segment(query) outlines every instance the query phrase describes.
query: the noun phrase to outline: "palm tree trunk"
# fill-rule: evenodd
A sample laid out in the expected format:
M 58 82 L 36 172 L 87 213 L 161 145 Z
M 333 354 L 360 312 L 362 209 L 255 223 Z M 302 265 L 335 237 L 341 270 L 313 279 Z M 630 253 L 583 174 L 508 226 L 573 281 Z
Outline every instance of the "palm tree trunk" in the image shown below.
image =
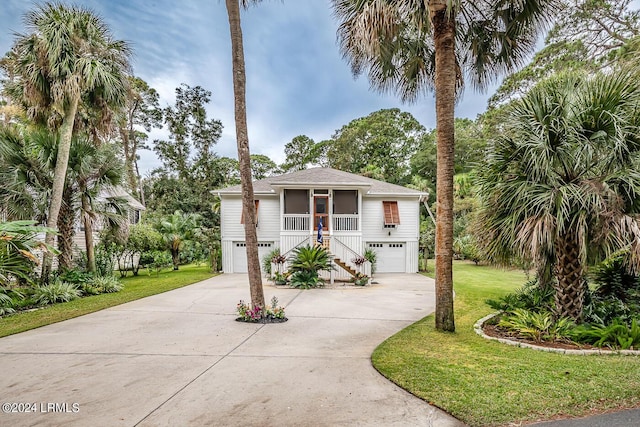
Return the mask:
M 579 245 L 575 238 L 571 233 L 567 233 L 560 237 L 556 243 L 556 273 L 557 281 L 555 284 L 555 295 L 556 315 L 560 317 L 569 317 L 578 323 L 582 320 L 583 303 L 586 289 L 586 285 L 584 279 L 584 269 L 581 261 Z
M 80 96 L 79 94 L 71 99 L 60 128 L 60 139 L 58 147 L 51 197 L 47 219 L 47 227 L 54 229 L 56 228 L 62 201 L 70 150 L 74 124 Z M 41 278 L 42 283 L 48 283 L 52 264 L 52 254 L 45 251 L 43 263 Z M 53 247 L 55 234 L 51 232 L 47 232 L 44 242 Z
M 243 208 L 246 248 L 250 290 L 252 304 L 256 306 L 265 307 L 265 304 L 259 258 L 258 253 L 256 224 L 254 196 L 250 163 L 250 156 L 248 135 L 246 119 L 246 108 L 245 91 L 246 81 L 240 13 L 239 0 L 226 0 L 232 47 L 233 82 L 234 86 L 235 112 L 235 120 L 238 152 L 239 166 L 243 197 Z
M 171 251 L 173 267 L 174 272 L 175 271 L 179 270 L 179 249 L 171 247 Z
M 90 215 L 91 208 L 86 196 L 82 196 L 82 215 L 84 228 L 85 246 L 87 258 L 87 270 L 92 273 L 96 272 L 95 250 L 94 246 L 93 233 L 93 222 Z
M 57 247 L 60 252 L 58 259 L 59 267 L 64 270 L 70 270 L 73 266 L 72 258 L 73 252 L 73 239 L 75 222 L 76 218 L 72 206 L 71 193 L 71 189 L 67 187 L 63 194 L 63 202 L 59 212 L 57 226 L 59 233 L 57 237 Z
M 447 0 L 430 0 L 429 5 L 431 21 L 433 26 L 435 49 L 435 85 L 436 107 L 437 149 L 437 171 L 436 193 L 437 199 L 435 248 L 436 268 L 436 330 L 455 332 L 453 304 L 453 284 L 452 271 L 453 249 L 453 186 L 454 164 L 454 114 L 456 71 L 455 46 L 455 20 L 452 12 L 447 16 Z

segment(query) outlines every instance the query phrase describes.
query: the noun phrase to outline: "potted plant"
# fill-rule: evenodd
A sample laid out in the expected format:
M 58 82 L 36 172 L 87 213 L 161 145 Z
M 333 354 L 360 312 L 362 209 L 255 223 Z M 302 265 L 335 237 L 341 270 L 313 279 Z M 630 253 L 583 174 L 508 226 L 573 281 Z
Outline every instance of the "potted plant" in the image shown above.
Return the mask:
M 358 286 L 364 286 L 368 284 L 370 277 L 362 273 L 356 273 L 356 274 L 353 279 L 353 283 Z

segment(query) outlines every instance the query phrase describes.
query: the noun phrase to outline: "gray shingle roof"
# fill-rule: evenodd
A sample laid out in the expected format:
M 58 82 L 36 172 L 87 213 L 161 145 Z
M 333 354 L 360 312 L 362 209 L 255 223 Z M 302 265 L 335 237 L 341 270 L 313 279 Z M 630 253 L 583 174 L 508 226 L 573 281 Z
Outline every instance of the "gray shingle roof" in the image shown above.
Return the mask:
M 303 186 L 317 188 L 323 186 L 342 186 L 367 187 L 365 194 L 372 195 L 413 195 L 417 196 L 426 194 L 420 191 L 354 174 L 330 168 L 312 168 L 304 170 L 298 171 L 282 175 L 269 177 L 259 180 L 253 182 L 254 193 L 274 193 L 278 187 L 284 187 L 294 185 L 298 187 Z M 230 186 L 216 191 L 222 194 L 228 194 L 241 193 L 241 185 Z

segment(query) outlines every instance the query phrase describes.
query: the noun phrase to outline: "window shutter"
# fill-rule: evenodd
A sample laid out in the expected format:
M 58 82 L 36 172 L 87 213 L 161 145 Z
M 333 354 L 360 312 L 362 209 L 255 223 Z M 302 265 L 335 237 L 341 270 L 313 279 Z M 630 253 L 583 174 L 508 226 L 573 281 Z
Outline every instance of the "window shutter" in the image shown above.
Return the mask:
M 399 225 L 400 223 L 398 206 L 397 201 L 383 201 L 384 221 L 384 225 Z
M 255 210 L 256 224 L 256 228 L 258 225 L 258 216 L 259 200 L 255 200 Z M 244 211 L 242 208 L 241 219 L 241 224 L 244 224 Z

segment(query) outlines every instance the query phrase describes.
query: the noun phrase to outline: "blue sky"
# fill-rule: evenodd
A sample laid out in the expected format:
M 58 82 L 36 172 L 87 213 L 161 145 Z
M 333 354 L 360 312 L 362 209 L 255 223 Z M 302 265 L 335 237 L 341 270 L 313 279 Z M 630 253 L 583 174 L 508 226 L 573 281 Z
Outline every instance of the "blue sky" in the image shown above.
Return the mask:
M 382 95 L 370 90 L 366 77 L 353 78 L 348 65 L 341 57 L 336 42 L 337 24 L 332 16 L 329 1 L 295 0 L 268 0 L 244 12 L 242 17 L 247 75 L 247 99 L 250 146 L 252 153 L 267 155 L 280 164 L 284 159 L 284 145 L 297 135 L 305 134 L 317 141 L 329 138 L 335 130 L 352 120 L 383 108 L 397 107 L 410 112 L 428 129 L 435 126 L 435 108 L 433 94 L 428 94 L 412 105 L 401 104 L 394 95 Z M 221 120 L 224 126 L 223 135 L 216 148 L 218 155 L 236 157 L 229 29 L 224 0 L 76 0 L 75 4 L 85 6 L 100 14 L 110 27 L 116 38 L 128 41 L 134 49 L 133 65 L 135 74 L 145 80 L 160 93 L 162 107 L 174 102 L 174 89 L 184 82 L 191 86 L 199 85 L 213 93 L 208 109 L 209 117 Z M 23 31 L 22 17 L 35 3 L 23 0 L 0 0 L 0 54 L 7 52 L 14 41 L 14 33 Z M 457 106 L 457 116 L 474 118 L 486 108 L 487 94 L 476 94 L 469 88 Z M 143 173 L 160 165 L 152 151 L 142 151 L 140 165 Z M 163 137 L 164 133 L 160 130 L 152 132 L 151 139 Z

